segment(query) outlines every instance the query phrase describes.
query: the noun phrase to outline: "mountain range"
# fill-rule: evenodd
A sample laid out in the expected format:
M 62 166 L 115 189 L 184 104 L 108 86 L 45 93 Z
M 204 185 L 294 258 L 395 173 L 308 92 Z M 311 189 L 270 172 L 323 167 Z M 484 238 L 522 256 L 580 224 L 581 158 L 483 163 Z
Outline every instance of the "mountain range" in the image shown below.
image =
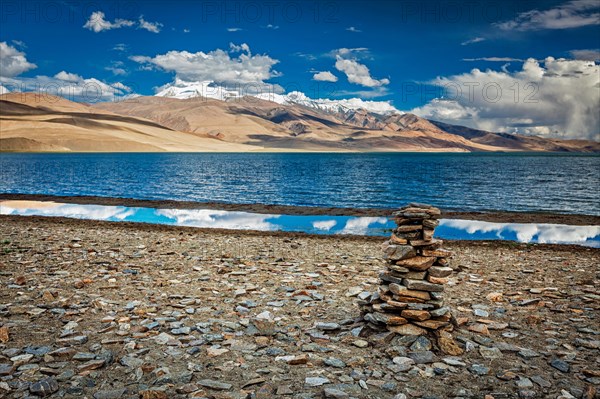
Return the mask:
M 387 103 L 363 101 L 336 100 L 313 100 L 300 93 L 243 96 L 236 92 L 207 95 L 207 86 L 201 82 L 196 88 L 188 86 L 172 87 L 153 96 L 131 98 L 124 101 L 89 104 L 73 102 L 60 97 L 30 93 L 8 93 L 0 96 L 0 151 L 79 151 L 150 152 L 161 151 L 184 152 L 220 151 L 224 152 L 273 151 L 434 151 L 438 152 L 519 151 L 600 152 L 600 143 L 580 140 L 563 140 L 484 131 L 427 120 L 413 114 L 400 112 Z

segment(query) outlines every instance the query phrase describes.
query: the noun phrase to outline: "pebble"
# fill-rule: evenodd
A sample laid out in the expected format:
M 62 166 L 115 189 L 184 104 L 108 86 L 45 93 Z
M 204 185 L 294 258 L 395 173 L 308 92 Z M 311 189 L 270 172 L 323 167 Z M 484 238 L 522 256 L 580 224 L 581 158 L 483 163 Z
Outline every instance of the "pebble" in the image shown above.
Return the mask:
M 482 357 L 486 359 L 497 359 L 502 357 L 502 353 L 499 348 L 493 347 L 479 346 L 479 351 Z
M 34 395 L 44 397 L 51 395 L 59 390 L 59 385 L 57 381 L 53 378 L 46 378 L 33 383 L 29 387 L 29 391 Z
M 531 359 L 537 357 L 541 356 L 540 355 L 539 353 L 533 350 L 524 348 L 524 349 L 519 350 L 518 355 L 525 359 Z
M 338 368 L 342 368 L 346 367 L 346 363 L 339 359 L 331 357 L 324 359 L 324 364 L 328 366 Z
M 305 380 L 305 385 L 308 387 L 316 387 L 321 386 L 325 384 L 329 384 L 330 380 L 326 378 L 322 377 L 306 377 Z
M 532 399 L 538 397 L 537 392 L 533 390 L 523 389 L 522 389 L 518 391 L 518 397 L 521 399 Z
M 330 399 L 349 399 L 350 395 L 343 391 L 337 389 L 329 388 L 325 388 L 323 393 L 325 398 Z
M 543 378 L 543 377 L 537 375 L 531 377 L 531 380 L 537 384 L 542 388 L 548 388 L 552 386 L 552 384 L 548 381 Z
M 423 351 L 427 351 L 431 350 L 432 346 L 432 345 L 431 341 L 427 338 L 423 336 L 419 336 L 410 347 L 410 350 L 416 352 Z
M 490 370 L 489 368 L 483 365 L 478 364 L 474 364 L 470 366 L 469 369 L 473 374 L 479 375 L 481 376 L 489 374 Z
M 415 361 L 411 358 L 407 357 L 394 357 L 392 361 L 398 367 L 398 371 L 400 371 L 400 372 L 409 370 L 415 365 Z
M 342 327 L 337 323 L 329 322 L 317 322 L 315 327 L 320 330 L 325 331 L 333 331 L 338 330 Z
M 570 365 L 564 361 L 559 359 L 553 359 L 550 361 L 550 365 L 556 369 L 564 373 L 568 373 L 570 370 Z
M 31 354 L 25 354 L 16 356 L 10 358 L 10 360 L 13 364 L 14 367 L 18 367 L 24 364 L 28 363 L 32 360 L 34 356 Z
M 0 376 L 6 376 L 12 374 L 16 367 L 14 365 L 10 363 L 0 363 Z
M 353 340 L 353 345 L 360 348 L 365 348 L 369 346 L 369 345 L 368 341 L 362 340 L 355 340 L 354 342 Z
M 442 359 L 443 362 L 449 365 L 454 366 L 464 367 L 468 365 L 467 364 L 463 362 L 460 358 L 448 357 Z
M 519 377 L 519 378 L 516 382 L 517 387 L 522 388 L 529 388 L 533 387 L 533 383 L 532 382 L 529 378 L 523 377 Z
M 141 390 L 139 393 L 139 398 L 142 399 L 170 399 L 166 392 L 164 390 L 156 389 L 148 389 L 146 390 Z
M 204 379 L 196 381 L 198 382 L 196 383 L 201 386 L 215 390 L 229 390 L 233 387 L 232 386 L 231 384 L 209 379 Z
M 433 363 L 435 359 L 435 355 L 433 352 L 429 351 L 422 351 L 418 352 L 411 352 L 408 356 L 417 364 L 424 364 Z
M 97 360 L 91 360 L 82 364 L 76 367 L 79 373 L 97 369 L 103 367 L 105 363 L 105 359 L 99 359 Z
M 96 399 L 119 399 L 125 394 L 126 390 L 125 388 L 119 388 L 121 389 L 103 390 L 99 391 L 93 394 L 93 398 Z

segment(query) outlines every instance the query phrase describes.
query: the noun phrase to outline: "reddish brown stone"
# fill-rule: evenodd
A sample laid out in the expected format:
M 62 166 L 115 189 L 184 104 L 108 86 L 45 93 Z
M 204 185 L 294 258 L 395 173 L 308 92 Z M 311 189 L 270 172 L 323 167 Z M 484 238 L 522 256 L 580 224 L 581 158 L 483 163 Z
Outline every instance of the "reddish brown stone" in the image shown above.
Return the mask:
M 392 234 L 390 238 L 390 240 L 393 244 L 404 245 L 408 244 L 408 240 L 404 238 L 401 238 L 397 236 L 394 234 Z
M 427 281 L 433 284 L 446 284 L 448 281 L 448 279 L 439 277 L 428 276 L 427 279 Z
M 453 356 L 458 356 L 463 355 L 464 351 L 454 340 L 451 334 L 441 330 L 438 334 L 437 341 L 439 347 L 442 352 L 448 355 Z
M 9 330 L 7 326 L 2 326 L 4 327 L 0 327 L 0 343 L 7 343 L 9 340 Z
M 439 248 L 438 249 L 424 248 L 422 251 L 423 256 L 442 257 L 450 257 L 452 254 L 452 252 L 448 250 Z
M 412 324 L 404 324 L 406 325 L 398 326 L 388 326 L 388 330 L 397 334 L 402 335 L 416 335 L 414 336 L 422 335 L 426 335 L 428 331 L 424 329 Z
M 408 297 L 425 300 L 430 300 L 431 296 L 428 292 L 413 290 L 408 289 L 407 287 L 396 284 L 390 284 L 389 287 L 390 290 L 393 294 L 404 297 Z
M 407 309 L 403 311 L 402 310 L 401 316 L 408 319 L 420 321 L 424 321 L 430 318 L 431 316 L 428 311 L 422 310 L 415 310 Z
M 307 364 L 309 359 L 307 354 L 304 354 L 296 356 L 294 358 L 288 361 L 288 364 L 293 365 L 300 365 Z
M 440 248 L 443 243 L 443 241 L 438 239 L 432 239 L 431 241 L 421 240 L 410 240 L 410 245 L 414 247 L 421 247 Z
M 139 395 L 140 399 L 169 399 L 165 391 L 157 390 L 144 390 L 139 392 Z
M 449 323 L 444 321 L 434 320 L 424 320 L 426 321 L 421 321 L 415 322 L 415 324 L 421 327 L 433 330 L 438 330 L 444 327 L 448 326 Z
M 436 257 L 429 257 L 417 256 L 412 258 L 397 261 L 396 264 L 398 266 L 404 267 L 409 269 L 418 271 L 422 271 L 426 270 L 431 267 L 436 260 Z

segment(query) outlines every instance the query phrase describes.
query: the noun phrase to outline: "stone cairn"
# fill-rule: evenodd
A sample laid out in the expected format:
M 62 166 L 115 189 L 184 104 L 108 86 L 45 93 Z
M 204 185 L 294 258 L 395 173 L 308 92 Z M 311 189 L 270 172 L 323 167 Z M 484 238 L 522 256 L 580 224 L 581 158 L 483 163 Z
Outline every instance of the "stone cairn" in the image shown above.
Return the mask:
M 380 285 L 377 292 L 361 303 L 363 318 L 374 331 L 388 331 L 403 335 L 433 335 L 439 340 L 440 335 L 448 337 L 448 333 L 453 327 L 451 322 L 452 316 L 449 308 L 444 306 L 443 291 L 447 278 L 454 271 L 449 266 L 448 258 L 452 252 L 441 248 L 443 241 L 433 238 L 435 228 L 439 225 L 440 210 L 430 205 L 412 203 L 393 213 L 397 225 L 388 241 L 383 244 L 384 257 L 387 261 L 387 269 L 380 274 Z

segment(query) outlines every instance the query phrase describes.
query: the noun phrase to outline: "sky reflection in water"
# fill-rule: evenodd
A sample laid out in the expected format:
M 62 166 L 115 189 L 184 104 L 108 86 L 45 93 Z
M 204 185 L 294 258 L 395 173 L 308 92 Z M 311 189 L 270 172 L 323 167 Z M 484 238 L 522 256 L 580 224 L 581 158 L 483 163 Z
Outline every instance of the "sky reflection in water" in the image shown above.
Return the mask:
M 0 214 L 48 216 L 96 220 L 137 222 L 208 228 L 218 228 L 239 230 L 288 231 L 330 235 L 335 234 L 344 234 L 382 236 L 388 235 L 394 226 L 393 221 L 383 217 L 330 216 L 324 215 L 282 215 L 200 209 L 159 209 L 117 206 L 85 205 L 35 201 L 1 201 L 0 206 Z M 435 235 L 439 238 L 469 240 L 506 240 L 530 243 L 547 243 L 576 244 L 600 248 L 600 226 L 573 226 L 553 224 L 535 224 L 501 223 L 453 219 L 442 219 Z

